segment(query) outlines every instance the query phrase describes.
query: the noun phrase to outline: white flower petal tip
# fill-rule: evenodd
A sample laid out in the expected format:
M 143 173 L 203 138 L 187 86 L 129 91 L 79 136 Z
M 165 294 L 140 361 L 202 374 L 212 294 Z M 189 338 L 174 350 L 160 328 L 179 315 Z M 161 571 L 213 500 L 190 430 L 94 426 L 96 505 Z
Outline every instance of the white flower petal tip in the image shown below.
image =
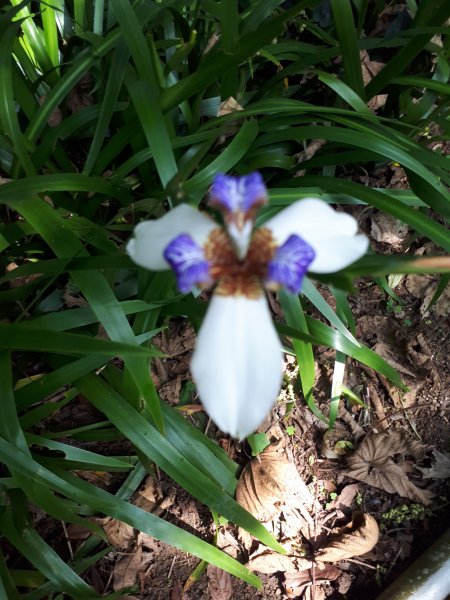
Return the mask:
M 262 422 L 276 401 L 282 383 L 282 348 L 277 334 L 274 328 L 265 296 L 261 295 L 258 299 L 251 299 L 241 296 L 223 296 L 216 294 L 212 299 L 198 336 L 191 364 L 191 370 L 198 389 L 200 398 L 208 414 L 220 429 L 238 439 L 242 439 L 254 431 Z
M 150 270 L 161 270 L 168 269 L 169 265 L 164 256 L 164 250 L 171 241 L 181 234 L 189 234 L 196 243 L 203 246 L 211 231 L 217 227 L 216 223 L 205 214 L 186 204 L 182 204 L 175 208 L 159 219 L 141 222 L 134 228 L 134 238 L 129 241 L 126 248 L 128 254 L 135 263 Z
M 337 212 L 324 201 L 314 198 L 307 198 L 294 203 L 265 223 L 279 245 L 283 244 L 292 234 L 300 237 L 312 247 L 315 252 L 315 257 L 309 266 L 309 270 L 319 273 L 332 273 L 344 268 L 363 256 L 368 249 L 368 240 L 365 235 L 357 234 L 358 226 L 356 219 L 347 213 Z

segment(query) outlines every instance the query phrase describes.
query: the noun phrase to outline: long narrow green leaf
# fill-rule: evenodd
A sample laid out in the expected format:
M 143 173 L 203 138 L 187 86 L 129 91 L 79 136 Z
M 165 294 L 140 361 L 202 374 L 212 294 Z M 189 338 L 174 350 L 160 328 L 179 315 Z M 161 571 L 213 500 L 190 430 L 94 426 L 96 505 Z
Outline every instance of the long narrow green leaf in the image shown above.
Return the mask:
M 42 538 L 38 534 L 34 529 L 28 528 L 18 531 L 15 527 L 15 521 L 9 508 L 2 514 L 0 514 L 0 521 L 2 532 L 24 557 L 28 560 L 44 575 L 61 590 L 73 597 L 78 598 L 94 599 L 98 597 L 97 593 L 72 570 Z M 6 443 L 1 440 L 0 447 Z
M 0 323 L 0 348 L 6 349 L 25 350 L 38 352 L 42 351 L 44 339 L 46 352 L 53 352 L 63 354 L 87 355 L 92 354 L 107 356 L 127 355 L 132 356 L 160 356 L 161 354 L 158 350 L 141 347 L 135 344 L 126 344 L 89 337 L 84 335 L 62 332 L 51 332 L 46 329 L 30 328 L 21 325 Z
M 0 459 L 11 468 L 20 472 L 26 477 L 48 487 L 65 496 L 69 496 L 76 501 L 88 504 L 100 512 L 125 522 L 135 528 L 211 563 L 225 570 L 255 586 L 260 587 L 259 579 L 236 561 L 222 552 L 200 539 L 157 517 L 152 514 L 122 500 L 82 480 L 64 472 L 53 473 L 34 461 L 30 461 L 28 457 L 4 440 L 0 438 Z M 67 567 L 59 571 L 63 575 L 68 568 L 71 572 L 67 574 L 69 581 L 74 581 L 73 572 Z M 28 551 L 21 541 L 19 550 L 27 557 Z M 31 555 L 29 560 L 34 561 L 36 557 Z M 14 529 L 7 530 L 14 535 Z
M 126 317 L 122 311 L 118 301 L 107 281 L 102 273 L 97 272 L 95 279 L 90 273 L 72 272 L 72 278 L 81 290 L 112 340 L 132 345 L 137 343 L 135 337 Z M 60 257 L 78 255 L 84 256 L 88 254 L 68 226 L 46 202 L 39 199 L 27 197 L 13 203 L 14 209 L 21 213 L 55 252 Z M 129 358 L 125 355 L 125 363 L 135 382 L 145 406 L 161 430 L 163 430 L 163 421 L 159 401 L 153 381 L 149 374 L 147 360 L 143 358 Z
M 212 507 L 219 513 L 249 531 L 264 543 L 275 550 L 283 552 L 282 548 L 260 523 L 233 500 L 231 496 L 213 480 L 214 474 L 208 477 L 193 465 L 162 436 L 113 389 L 94 376 L 85 376 L 76 384 L 81 393 L 98 409 L 102 411 L 116 427 L 126 435 L 142 453 L 152 460 L 188 491 L 207 505 Z
M 311 342 L 293 338 L 292 343 L 296 355 L 299 368 L 299 375 L 305 400 L 308 406 L 315 415 L 323 421 L 328 422 L 326 417 L 322 413 L 318 407 L 313 396 L 313 392 L 315 381 L 315 364 L 313 350 Z M 304 313 L 298 296 L 293 295 L 281 290 L 279 293 L 279 298 L 287 324 L 308 335 L 309 333 Z
M 361 62 L 358 45 L 357 32 L 353 19 L 352 6 L 350 0 L 331 0 L 331 6 L 338 37 L 344 68 L 346 82 L 353 91 L 363 100 L 365 96 L 364 91 L 364 85 L 362 75 Z
M 4 32 L 0 38 L 0 56 L 2 57 L 0 61 L 0 88 L 2 91 L 0 95 L 0 120 L 4 130 L 7 134 L 14 148 L 14 151 L 27 175 L 31 175 L 35 174 L 35 168 L 30 158 L 29 153 L 30 148 L 27 144 L 20 127 L 15 107 L 12 79 L 12 67 L 11 63 L 12 55 L 12 47 L 17 34 L 18 25 L 12 25 Z

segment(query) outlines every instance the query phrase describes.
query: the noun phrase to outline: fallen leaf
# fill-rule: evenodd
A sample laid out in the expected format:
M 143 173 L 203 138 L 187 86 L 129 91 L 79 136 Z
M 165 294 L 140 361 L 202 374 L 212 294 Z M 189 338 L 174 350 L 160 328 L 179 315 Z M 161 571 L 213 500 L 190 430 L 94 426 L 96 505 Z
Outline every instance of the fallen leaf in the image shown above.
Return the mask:
M 372 433 L 367 435 L 353 455 L 347 458 L 347 476 L 384 490 L 389 493 L 397 493 L 401 496 L 426 504 L 430 503 L 434 494 L 427 490 L 423 490 L 415 486 L 408 478 L 400 466 L 391 459 L 395 455 L 409 455 L 419 459 L 424 455 L 426 448 L 401 432 L 394 432 Z
M 289 468 L 289 462 L 281 449 L 280 445 L 270 445 L 260 455 L 249 462 L 244 469 L 239 479 L 236 491 L 236 500 L 254 516 L 261 521 L 267 521 L 278 512 L 285 495 L 288 483 L 286 476 Z
M 272 574 L 276 572 L 296 572 L 299 570 L 294 557 L 280 554 L 269 550 L 264 550 L 263 552 L 252 557 L 246 565 L 250 570 L 265 574 Z M 308 568 L 310 565 L 310 561 L 306 561 L 309 563 Z
M 75 86 L 70 91 L 67 98 L 67 104 L 68 108 L 72 113 L 76 113 L 93 104 L 94 102 L 94 98 L 91 93 L 95 85 L 92 75 L 89 72 L 84 74 Z
M 437 278 L 429 275 L 408 275 L 405 282 L 405 287 L 414 297 L 422 300 L 420 310 L 422 317 L 426 317 L 429 313 L 428 308 L 436 290 L 438 283 Z M 438 317 L 446 317 L 450 311 L 450 286 L 448 285 L 444 290 L 438 300 L 431 306 L 430 311 Z
M 421 475 L 425 478 L 443 479 L 450 478 L 450 453 L 442 453 L 437 450 L 433 450 L 433 453 L 435 460 L 431 467 L 427 468 L 423 468 L 418 466 L 415 467 L 423 474 Z
M 377 522 L 371 515 L 360 512 L 355 512 L 352 521 L 346 526 L 333 535 L 331 540 L 326 547 L 317 552 L 315 558 L 320 561 L 327 562 L 334 562 L 362 555 L 372 550 L 378 541 L 379 537 L 379 530 Z
M 233 596 L 233 584 L 231 575 L 227 572 L 213 565 L 209 564 L 207 568 L 208 586 L 208 590 L 212 600 L 230 600 Z
M 344 487 L 341 491 L 337 498 L 331 503 L 330 508 L 336 508 L 340 509 L 345 508 L 350 508 L 357 493 L 360 486 L 360 484 L 349 484 Z
M 131 587 L 135 584 L 139 570 L 140 570 L 142 562 L 142 549 L 139 545 L 134 552 L 122 555 L 116 562 L 113 575 L 113 588 L 115 592 L 128 587 Z
M 51 128 L 56 127 L 61 123 L 62 119 L 62 113 L 59 107 L 57 106 L 52 112 L 49 117 L 47 121 L 47 123 Z M 39 104 L 42 105 L 45 103 L 46 99 L 46 95 L 43 95 L 39 97 Z
M 348 441 L 350 436 L 347 428 L 339 422 L 336 422 L 332 429 L 327 429 L 323 435 L 320 450 L 323 457 L 328 459 L 335 460 L 342 459 L 346 452 L 342 452 L 337 444 L 342 441 Z
M 311 585 L 314 579 L 316 584 L 336 580 L 341 575 L 341 571 L 332 565 L 324 565 L 324 567 L 320 569 L 316 565 L 313 579 L 312 569 L 302 570 L 295 573 L 291 573 L 287 572 L 285 575 L 285 586 L 286 592 L 289 598 L 300 598 L 302 592 L 306 586 Z M 317 592 L 320 588 L 316 587 L 314 591 Z M 314 594 L 318 599 L 318 593 Z
M 99 525 L 103 528 L 108 540 L 108 543 L 119 548 L 127 548 L 134 540 L 136 536 L 136 533 L 133 527 L 119 520 L 110 517 L 106 517 L 98 520 Z
M 220 104 L 219 110 L 217 115 L 218 117 L 233 113 L 233 112 L 240 111 L 244 110 L 242 106 L 231 96 L 230 96 Z
M 133 504 L 138 507 L 148 512 L 152 512 L 160 502 L 163 496 L 162 491 L 160 486 L 153 477 L 147 477 L 142 488 L 135 493 L 133 497 Z
M 360 52 L 361 67 L 364 85 L 367 85 L 373 78 L 376 75 L 384 68 L 385 64 L 380 62 L 371 60 L 369 54 L 365 49 Z M 384 106 L 387 98 L 387 94 L 381 94 L 375 96 L 369 100 L 368 107 L 373 111 Z
M 373 213 L 371 220 L 371 235 L 378 242 L 390 244 L 395 249 L 400 250 L 404 241 L 408 234 L 408 226 L 394 217 L 385 213 Z

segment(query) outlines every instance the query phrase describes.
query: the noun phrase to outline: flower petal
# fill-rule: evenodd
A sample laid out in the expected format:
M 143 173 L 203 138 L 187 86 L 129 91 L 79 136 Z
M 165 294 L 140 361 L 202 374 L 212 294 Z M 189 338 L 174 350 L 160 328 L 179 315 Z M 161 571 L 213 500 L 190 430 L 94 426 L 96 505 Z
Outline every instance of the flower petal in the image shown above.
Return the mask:
M 204 252 L 202 247 L 195 243 L 193 239 L 187 234 L 181 234 L 169 243 L 164 252 L 164 257 L 175 272 L 177 279 L 177 286 L 180 292 L 184 293 L 188 293 L 196 286 L 208 286 L 213 282 L 210 273 L 210 263 L 206 260 Z
M 159 219 L 141 222 L 134 228 L 134 237 L 128 243 L 126 248 L 128 253 L 134 262 L 141 266 L 151 270 L 161 270 L 168 269 L 169 265 L 164 256 L 164 250 L 173 239 L 184 233 L 188 234 L 198 245 L 203 246 L 211 231 L 218 226 L 211 218 L 185 203 L 175 208 Z
M 229 176 L 222 174 L 218 174 L 215 178 L 211 188 L 209 204 L 230 214 L 238 212 L 246 213 L 252 209 L 263 205 L 267 203 L 267 191 L 263 180 L 261 176 L 258 172 L 253 172 L 246 176 L 238 177 Z
M 207 412 L 220 429 L 236 438 L 241 439 L 253 432 L 262 422 L 275 402 L 280 389 L 282 378 L 282 351 L 280 341 L 274 328 L 265 296 L 253 299 L 242 296 L 223 296 L 216 294 L 212 299 L 198 335 L 195 349 L 191 364 L 191 370 L 199 392 L 200 398 Z
M 304 276 L 315 257 L 315 250 L 301 238 L 294 234 L 289 237 L 275 252 L 274 257 L 269 261 L 267 277 L 265 283 L 270 288 L 274 286 L 284 286 L 290 293 L 299 293 Z
M 356 235 L 358 227 L 357 222 L 351 215 L 336 212 L 326 203 L 319 199 L 309 198 L 297 202 L 282 211 L 264 224 L 271 232 L 276 242 L 280 247 L 292 234 L 299 236 L 312 247 L 316 254 L 315 258 L 310 265 L 309 270 L 319 273 L 335 272 L 347 266 L 365 254 L 368 246 L 368 239 L 363 235 Z

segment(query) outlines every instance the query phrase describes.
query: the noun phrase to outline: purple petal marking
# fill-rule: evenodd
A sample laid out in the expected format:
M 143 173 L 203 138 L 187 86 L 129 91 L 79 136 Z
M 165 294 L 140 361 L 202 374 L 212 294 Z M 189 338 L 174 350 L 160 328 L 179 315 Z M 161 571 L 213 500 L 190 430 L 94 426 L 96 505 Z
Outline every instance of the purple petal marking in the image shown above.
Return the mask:
M 234 177 L 222 174 L 217 175 L 214 180 L 211 190 L 209 204 L 223 210 L 227 213 L 232 214 L 238 212 L 246 213 L 254 207 L 263 205 L 267 203 L 267 191 L 263 180 L 261 176 L 258 172 L 253 172 L 248 175 L 240 177 Z
M 177 286 L 180 292 L 184 293 L 188 293 L 196 286 L 202 284 L 210 284 L 212 281 L 210 274 L 210 264 L 205 258 L 203 250 L 188 234 L 181 234 L 172 240 L 166 247 L 163 254 L 165 259 L 170 265 L 176 274 L 177 280 Z
M 276 251 L 274 257 L 268 264 L 268 274 L 266 280 L 266 284 L 275 284 L 283 286 L 291 293 L 299 293 L 301 288 L 304 276 L 316 253 L 312 247 L 300 237 L 296 235 L 291 235 Z

